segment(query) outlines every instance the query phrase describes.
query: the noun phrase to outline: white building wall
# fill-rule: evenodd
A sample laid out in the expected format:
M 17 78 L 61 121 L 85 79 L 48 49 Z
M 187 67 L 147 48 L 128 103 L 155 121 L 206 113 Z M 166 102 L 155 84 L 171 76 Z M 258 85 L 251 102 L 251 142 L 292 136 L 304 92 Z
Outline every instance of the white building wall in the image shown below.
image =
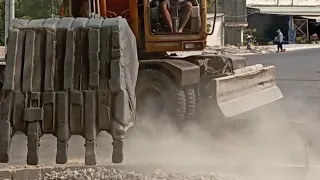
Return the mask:
M 212 35 L 207 36 L 207 46 L 223 46 L 223 30 L 224 32 L 223 23 L 223 17 L 224 16 L 220 15 L 218 17 L 217 15 L 216 22 L 214 32 Z M 213 25 L 213 22 L 214 18 L 210 17 L 211 18 L 207 18 L 207 23 Z
M 268 5 L 273 6 L 277 5 L 277 0 L 247 0 L 246 3 L 248 5 Z
M 282 6 L 291 6 L 293 2 L 293 0 L 279 0 L 279 4 L 277 5 Z
M 320 0 L 247 0 L 247 4 L 248 6 L 252 6 L 256 5 L 257 6 L 262 5 L 275 6 L 279 5 L 284 6 L 292 6 L 290 5 L 297 6 L 319 6 L 320 4 Z
M 296 6 L 312 6 L 319 5 L 319 0 L 293 0 L 293 5 Z

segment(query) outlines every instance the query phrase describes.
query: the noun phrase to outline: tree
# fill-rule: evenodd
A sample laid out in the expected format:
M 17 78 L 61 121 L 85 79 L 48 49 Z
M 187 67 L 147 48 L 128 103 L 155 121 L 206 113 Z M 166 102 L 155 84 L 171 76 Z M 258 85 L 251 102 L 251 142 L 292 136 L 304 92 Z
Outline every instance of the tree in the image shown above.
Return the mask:
M 29 18 L 27 19 L 34 18 L 47 18 L 51 17 L 51 12 L 52 2 L 53 2 L 54 7 L 54 11 L 56 11 L 61 2 L 56 0 L 53 1 L 51 0 L 17 0 L 19 1 L 19 5 L 17 2 L 16 9 L 16 17 L 21 18 Z M 53 12 L 56 13 L 58 13 L 57 12 Z
M 0 32 L 0 45 L 4 45 L 5 29 L 5 0 L 0 0 L 0 29 L 1 27 Z
M 53 0 L 55 1 L 49 0 L 15 0 L 15 16 L 18 18 L 28 19 L 43 18 L 49 18 L 51 15 L 51 9 L 52 3 L 53 1 L 54 9 L 55 13 L 57 13 L 57 10 L 60 5 L 62 0 Z M 0 0 L 0 45 L 4 45 L 5 29 L 5 0 Z
M 217 6 L 218 4 L 217 11 L 218 12 L 222 12 L 222 9 L 224 0 L 211 0 L 207 0 L 207 4 L 208 12 L 212 13 L 214 12 L 214 8 L 216 1 L 217 1 Z
M 215 3 L 216 0 L 207 0 L 207 3 L 208 9 L 213 7 Z

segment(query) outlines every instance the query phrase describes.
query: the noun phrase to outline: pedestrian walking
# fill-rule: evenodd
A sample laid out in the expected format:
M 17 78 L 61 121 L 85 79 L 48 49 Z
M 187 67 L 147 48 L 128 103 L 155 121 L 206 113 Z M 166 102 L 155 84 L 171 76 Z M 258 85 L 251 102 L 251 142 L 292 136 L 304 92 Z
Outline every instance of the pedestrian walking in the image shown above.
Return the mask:
M 247 50 L 251 50 L 252 36 L 251 35 L 247 35 Z
M 280 29 L 279 29 L 276 31 L 278 35 L 275 37 L 275 41 L 277 45 L 277 52 L 282 52 L 283 50 L 282 43 L 283 45 L 283 35 Z

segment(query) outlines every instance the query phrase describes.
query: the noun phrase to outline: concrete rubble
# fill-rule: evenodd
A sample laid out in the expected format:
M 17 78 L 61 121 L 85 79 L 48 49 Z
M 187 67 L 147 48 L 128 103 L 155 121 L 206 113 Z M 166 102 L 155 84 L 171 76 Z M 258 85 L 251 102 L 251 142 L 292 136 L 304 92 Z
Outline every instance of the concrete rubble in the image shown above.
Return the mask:
M 251 50 L 247 50 L 246 47 L 247 46 L 240 46 L 240 47 L 232 45 L 228 45 L 224 46 L 208 46 L 202 51 L 179 51 L 171 52 L 168 54 L 174 53 L 178 55 L 179 56 L 185 57 L 186 56 L 203 54 L 204 55 L 211 55 L 209 54 L 220 55 L 222 54 L 227 55 L 242 55 L 257 54 L 261 54 L 276 53 L 277 49 L 276 50 L 276 46 L 253 46 L 252 45 Z
M 232 45 L 227 45 L 222 47 L 220 46 L 214 46 L 206 47 L 206 49 L 201 53 L 204 54 L 218 54 L 216 55 L 225 54 L 245 55 L 252 54 L 263 54 L 276 53 L 277 49 L 277 45 L 259 46 L 253 46 L 252 45 L 251 50 L 247 50 L 247 46 L 240 46 L 240 47 Z M 320 48 L 320 44 L 285 44 L 284 43 L 283 48 L 287 51 L 304 50 L 309 49 Z
M 72 171 L 68 169 L 62 172 L 55 172 L 53 171 L 45 174 L 45 178 L 44 176 L 43 179 L 48 180 L 54 180 L 59 179 L 64 180 L 239 180 L 232 177 L 228 177 L 224 175 L 219 173 L 203 174 L 187 174 L 171 172 L 172 173 L 166 173 L 159 170 L 151 174 L 147 175 L 143 175 L 139 173 L 131 171 L 132 172 L 126 172 L 121 170 L 115 169 L 97 168 L 93 169 L 92 167 L 87 169 L 81 169 Z
M 259 54 L 271 53 L 275 53 L 276 51 L 275 47 L 271 46 L 253 46 L 252 45 L 251 50 L 247 50 L 246 47 L 247 46 L 239 46 L 241 47 L 231 45 L 227 45 L 223 47 L 219 46 L 215 46 L 207 47 L 203 52 L 203 54 L 218 54 L 216 55 L 223 54 L 246 54 L 250 53 Z

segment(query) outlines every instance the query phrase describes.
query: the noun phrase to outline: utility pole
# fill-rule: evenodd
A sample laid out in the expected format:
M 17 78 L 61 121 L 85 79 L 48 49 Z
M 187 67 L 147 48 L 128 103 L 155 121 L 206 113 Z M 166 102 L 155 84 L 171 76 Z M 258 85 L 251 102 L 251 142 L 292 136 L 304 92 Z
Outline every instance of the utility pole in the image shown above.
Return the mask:
M 5 46 L 6 48 L 4 49 L 7 49 L 7 39 L 9 34 L 9 30 L 11 22 L 15 17 L 15 0 L 6 0 L 5 3 Z

